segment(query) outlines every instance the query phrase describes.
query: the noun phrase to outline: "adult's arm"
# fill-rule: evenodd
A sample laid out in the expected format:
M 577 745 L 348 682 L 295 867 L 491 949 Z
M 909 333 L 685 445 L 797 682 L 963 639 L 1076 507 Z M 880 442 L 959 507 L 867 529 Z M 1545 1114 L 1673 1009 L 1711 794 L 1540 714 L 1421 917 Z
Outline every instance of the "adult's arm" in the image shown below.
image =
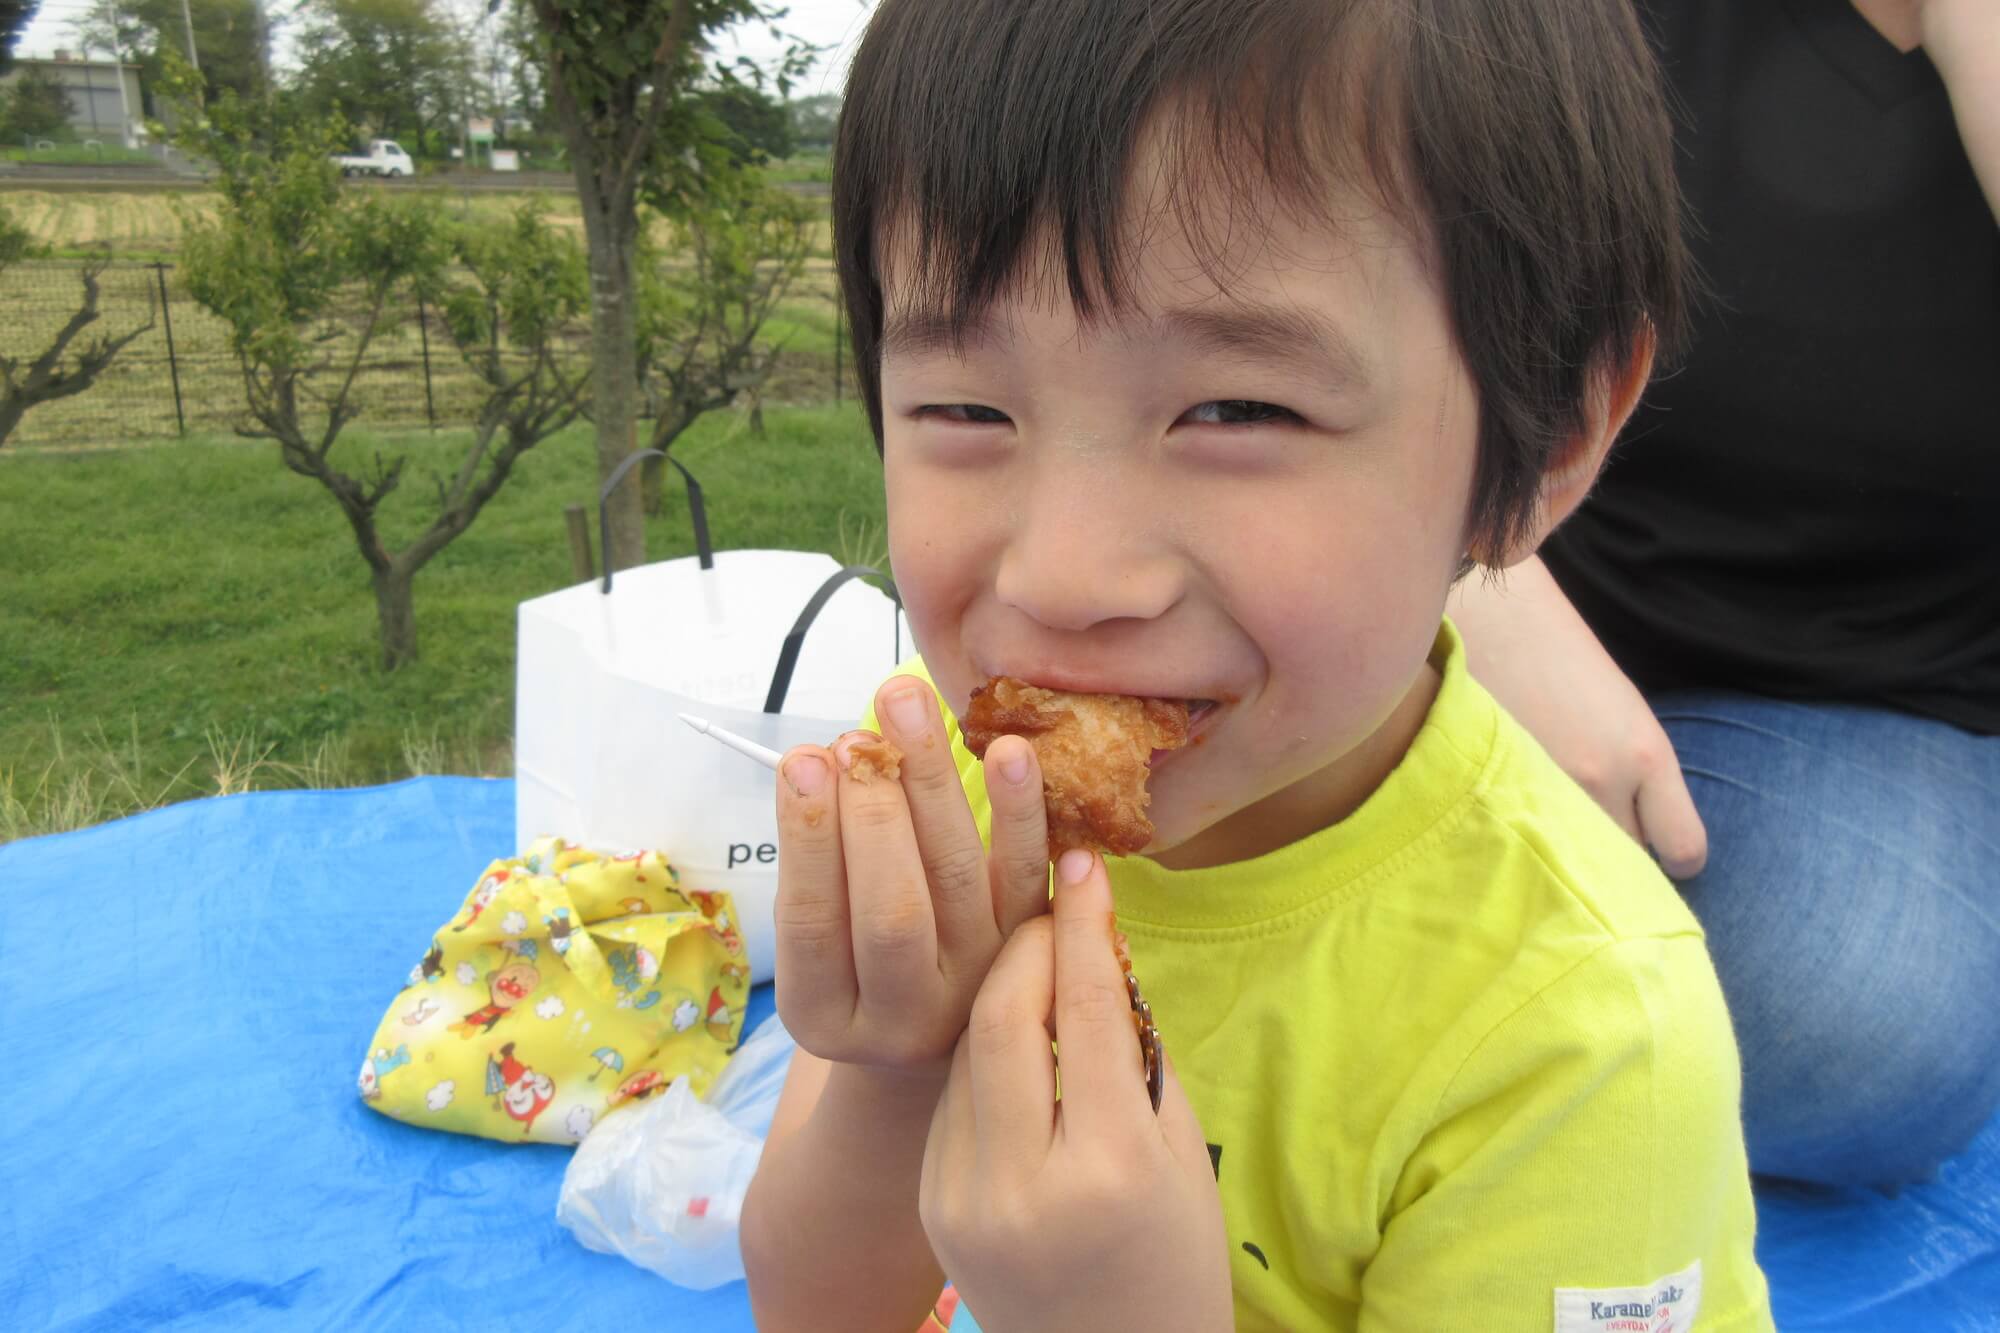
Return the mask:
M 1532 556 L 1494 579 L 1477 573 L 1462 581 L 1451 599 L 1451 615 L 1464 640 L 1471 673 L 1634 838 L 1654 851 L 1667 874 L 1680 880 L 1698 874 L 1707 857 L 1706 833 L 1684 780 L 1671 743 L 1639 690 L 1615 663 L 1539 559 Z
M 2000 4 L 1993 0 L 1921 0 L 1920 29 L 1922 44 L 1948 89 L 1960 137 L 1991 208 L 2000 217 Z

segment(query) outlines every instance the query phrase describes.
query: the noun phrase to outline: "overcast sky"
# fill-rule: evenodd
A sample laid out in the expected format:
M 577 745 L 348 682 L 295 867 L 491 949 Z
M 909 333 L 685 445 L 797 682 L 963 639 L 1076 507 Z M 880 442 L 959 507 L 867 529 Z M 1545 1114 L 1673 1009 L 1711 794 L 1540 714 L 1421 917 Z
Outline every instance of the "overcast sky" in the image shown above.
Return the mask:
M 787 31 L 828 49 L 795 96 L 825 91 L 839 91 L 854 44 L 858 39 L 873 0 L 790 0 L 788 15 L 780 24 Z M 43 0 L 33 23 L 25 30 L 17 47 L 18 55 L 47 57 L 60 47 L 73 49 L 76 45 L 70 26 L 88 7 L 87 0 Z M 745 54 L 762 63 L 774 60 L 782 51 L 781 45 L 770 40 L 763 25 L 752 25 L 739 31 L 733 47 L 725 40 L 722 55 Z M 266 0 L 267 8 L 280 16 L 295 8 L 291 0 Z

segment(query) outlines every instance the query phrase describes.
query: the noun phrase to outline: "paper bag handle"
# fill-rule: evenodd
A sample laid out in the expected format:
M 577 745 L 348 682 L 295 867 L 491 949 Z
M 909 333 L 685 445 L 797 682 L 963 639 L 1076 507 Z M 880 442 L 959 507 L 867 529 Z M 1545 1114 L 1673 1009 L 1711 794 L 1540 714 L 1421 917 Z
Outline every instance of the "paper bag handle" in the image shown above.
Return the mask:
M 620 462 L 602 488 L 600 494 L 600 521 L 601 557 L 604 571 L 601 592 L 607 594 L 612 590 L 613 572 L 608 516 L 608 498 L 632 467 L 647 457 L 664 459 L 678 471 L 684 480 L 688 495 L 693 530 L 701 570 L 713 569 L 714 552 L 709 532 L 702 488 L 685 466 L 661 449 L 636 450 Z
M 831 597 L 845 582 L 858 577 L 875 576 L 884 578 L 888 593 L 899 612 L 902 605 L 899 594 L 892 580 L 871 565 L 857 564 L 843 567 L 824 581 L 808 601 L 784 641 L 763 711 L 768 714 L 781 713 L 807 631 Z M 895 626 L 895 660 L 901 660 L 899 617 L 892 616 Z

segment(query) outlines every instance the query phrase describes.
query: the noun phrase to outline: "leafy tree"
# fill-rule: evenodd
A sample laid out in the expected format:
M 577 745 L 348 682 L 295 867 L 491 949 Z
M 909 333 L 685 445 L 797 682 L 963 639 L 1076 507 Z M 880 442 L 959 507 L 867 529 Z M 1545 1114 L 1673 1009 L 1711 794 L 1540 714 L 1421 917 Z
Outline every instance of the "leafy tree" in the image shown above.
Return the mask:
M 758 0 L 634 0 L 614 5 L 598 0 L 528 0 L 539 24 L 538 50 L 545 65 L 547 95 L 564 135 L 576 181 L 588 248 L 592 297 L 593 420 L 596 428 L 599 477 L 605 480 L 634 447 L 639 402 L 637 357 L 639 205 L 642 194 L 675 213 L 701 197 L 717 155 L 701 133 L 706 122 L 697 100 L 706 76 L 704 53 L 710 35 L 741 21 L 771 21 L 780 15 Z M 610 562 L 615 568 L 640 564 L 646 556 L 639 489 L 624 486 L 611 496 L 608 508 Z M 795 44 L 777 72 L 780 93 L 810 58 L 810 49 Z
M 137 67 L 150 114 L 159 115 L 155 92 L 165 80 L 167 54 L 185 58 L 188 48 L 188 17 L 192 16 L 196 49 L 206 97 L 212 100 L 227 89 L 249 98 L 264 93 L 264 36 L 256 0 L 187 0 L 184 13 L 182 0 L 95 0 L 70 27 L 77 41 L 86 49 L 115 50 Z
M 451 127 L 461 114 L 471 77 L 471 51 L 438 0 L 317 0 L 302 12 L 300 89 L 307 110 L 317 115 L 341 114 L 379 135 L 397 138 L 415 153 L 433 151 L 432 132 L 443 128 L 445 139 L 456 139 Z
M 842 99 L 838 93 L 822 93 L 794 100 L 786 104 L 791 115 L 794 133 L 801 148 L 816 151 L 830 150 Z
M 651 421 L 649 447 L 664 451 L 705 412 L 731 405 L 741 394 L 755 395 L 773 368 L 779 349 L 760 342 L 762 327 L 804 268 L 816 216 L 806 202 L 765 186 L 748 172 L 716 177 L 707 196 L 675 226 L 676 257 L 686 256 L 685 264 L 664 263 L 644 249 L 638 325 L 638 357 L 645 414 Z M 643 498 L 647 512 L 659 512 L 663 462 L 649 458 L 644 464 Z
M 0 0 L 0 74 L 8 73 L 12 68 L 14 57 L 14 49 L 20 35 L 32 20 L 38 7 L 39 0 Z
M 191 219 L 184 264 L 192 294 L 230 327 L 250 420 L 240 433 L 276 442 L 284 466 L 320 485 L 341 510 L 368 570 L 376 600 L 384 670 L 394 670 L 419 653 L 412 585 L 423 567 L 471 524 L 507 481 L 518 457 L 580 414 L 588 373 L 564 336 L 588 301 L 584 264 L 578 248 L 524 211 L 502 230 L 457 231 L 424 202 L 342 190 L 328 156 L 347 136 L 338 121 L 282 127 L 266 146 L 255 135 L 256 120 L 225 94 L 202 131 L 200 150 L 217 164 L 223 202 L 212 220 Z M 359 467 L 334 454 L 344 430 L 366 407 L 356 382 L 371 344 L 388 328 L 392 300 L 422 292 L 445 312 L 446 331 L 486 390 L 465 453 L 450 477 L 437 476 L 430 519 L 406 545 L 392 547 L 383 529 L 381 506 L 404 480 L 406 456 L 385 461 L 380 451 Z
M 787 105 L 756 87 L 731 81 L 700 96 L 699 103 L 715 120 L 712 136 L 728 153 L 734 165 L 770 159 L 790 157 L 796 148 L 796 139 Z
M 4 445 L 27 411 L 43 403 L 73 396 L 88 389 L 126 346 L 154 326 L 150 311 L 146 323 L 119 335 L 104 335 L 79 343 L 86 330 L 99 319 L 99 279 L 108 259 L 100 257 L 87 260 L 79 270 L 82 292 L 81 303 L 40 352 L 25 362 L 19 357 L 0 356 L 0 445 Z M 28 232 L 0 207 L 0 276 L 20 261 L 37 256 L 38 250 Z
M 42 67 L 29 65 L 12 83 L 12 93 L 8 99 L 5 132 L 9 138 L 43 138 L 66 133 L 71 128 L 72 104 L 68 90 Z

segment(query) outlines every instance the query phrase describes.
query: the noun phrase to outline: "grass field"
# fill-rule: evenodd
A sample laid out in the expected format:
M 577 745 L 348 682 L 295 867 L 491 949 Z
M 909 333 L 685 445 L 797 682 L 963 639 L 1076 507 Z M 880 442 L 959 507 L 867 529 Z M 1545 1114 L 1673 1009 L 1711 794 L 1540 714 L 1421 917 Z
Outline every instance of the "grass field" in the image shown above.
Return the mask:
M 119 257 L 141 260 L 171 260 L 180 247 L 186 218 L 207 218 L 215 208 L 215 195 L 204 190 L 148 190 L 10 188 L 0 176 L 0 204 L 41 244 L 59 256 L 74 256 L 102 248 Z M 525 202 L 532 202 L 543 219 L 582 238 L 582 219 L 574 194 L 556 191 L 455 190 L 449 187 L 413 192 L 460 217 L 497 220 L 511 215 Z M 767 175 L 774 182 L 824 182 L 828 177 L 824 158 L 806 158 L 773 164 Z M 812 241 L 812 254 L 821 260 L 831 257 L 830 223 L 821 220 Z M 665 241 L 665 224 L 660 222 L 656 233 Z M 355 189 L 377 188 L 358 182 Z M 404 186 L 398 194 L 414 193 Z
M 594 497 L 595 464 L 588 430 L 579 427 L 540 446 L 472 528 L 419 575 L 415 591 L 422 660 L 390 676 L 378 670 L 374 604 L 364 566 L 335 504 L 311 482 L 283 470 L 272 447 L 206 439 L 150 448 L 63 455 L 0 449 L 0 668 L 0 840 L 75 827 L 166 802 L 249 787 L 354 785 L 425 772 L 505 773 L 510 771 L 515 605 L 571 582 L 562 506 Z M 751 434 L 744 413 L 711 413 L 675 449 L 703 484 L 718 545 L 823 549 L 845 558 L 882 558 L 880 472 L 860 410 L 846 408 L 766 409 L 764 436 Z M 450 433 L 370 437 L 353 430 L 335 452 L 357 468 L 376 451 L 410 453 L 410 477 L 386 505 L 391 540 L 402 540 L 425 521 L 430 474 L 450 468 L 463 439 Z M 648 528 L 649 554 L 657 560 L 692 550 L 684 505 L 675 496 Z
M 128 346 L 88 392 L 34 408 L 5 446 L 8 450 L 118 445 L 178 435 L 173 379 L 178 373 L 183 415 L 190 433 L 231 434 L 243 419 L 243 387 L 226 326 L 193 302 L 176 273 L 121 260 L 101 276 L 101 329 L 118 334 L 153 320 L 155 325 Z M 482 388 L 428 312 L 429 391 L 425 382 L 425 343 L 414 304 L 392 310 L 369 352 L 355 390 L 370 425 L 406 427 L 469 421 L 482 400 Z M 833 276 L 822 264 L 809 268 L 763 330 L 763 341 L 780 349 L 779 365 L 763 391 L 768 404 L 817 404 L 834 399 L 834 329 Z M 0 274 L 0 305 L 9 315 L 0 325 L 0 355 L 31 359 L 75 309 L 81 292 L 76 266 L 70 262 L 20 263 Z M 170 314 L 174 355 L 169 365 L 167 319 L 160 314 L 163 285 Z
M 46 149 L 20 144 L 0 148 L 0 159 L 35 165 L 65 166 L 82 165 L 113 165 L 156 166 L 158 160 L 148 152 L 126 148 L 119 144 L 100 143 L 56 143 Z

